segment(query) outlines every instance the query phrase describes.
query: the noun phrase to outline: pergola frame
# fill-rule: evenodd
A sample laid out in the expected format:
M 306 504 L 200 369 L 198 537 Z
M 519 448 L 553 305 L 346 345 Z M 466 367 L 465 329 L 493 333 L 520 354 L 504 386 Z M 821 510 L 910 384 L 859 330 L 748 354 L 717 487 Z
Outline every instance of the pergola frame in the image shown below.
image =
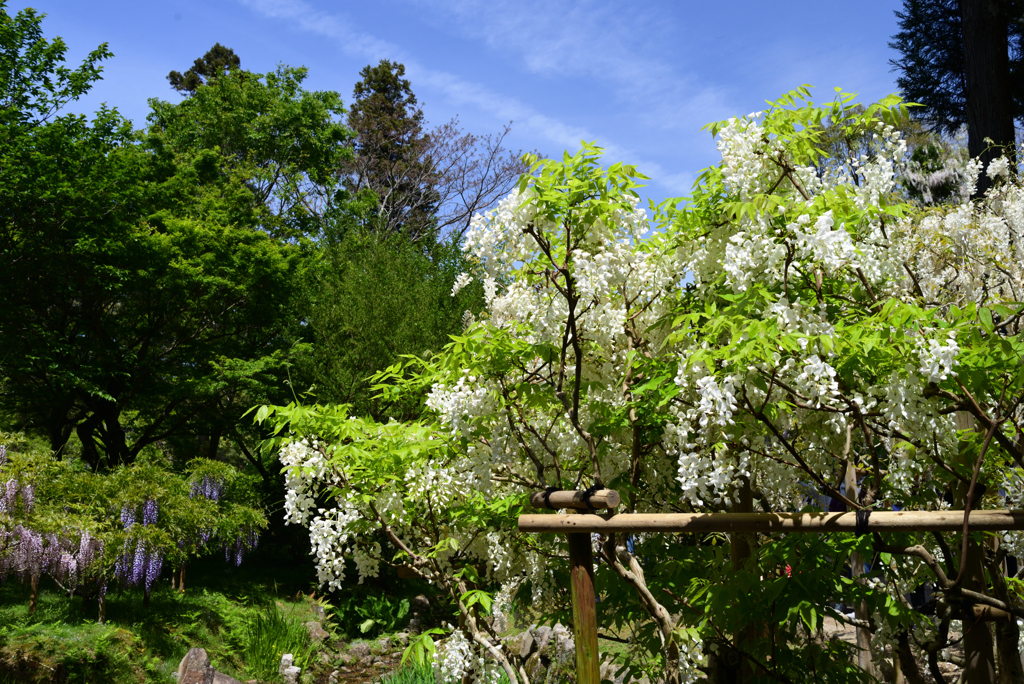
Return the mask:
M 531 506 L 540 509 L 576 509 L 575 515 L 525 514 L 518 517 L 518 531 L 530 533 L 564 533 L 568 540 L 577 671 L 577 684 L 600 684 L 599 660 L 591 533 L 704 533 L 713 532 L 736 533 L 806 533 L 851 532 L 862 534 L 875 531 L 996 531 L 1024 529 L 1024 510 L 861 511 L 849 513 L 716 513 L 676 514 L 596 513 L 601 509 L 614 509 L 621 499 L 615 490 L 602 489 L 595 492 L 555 490 L 534 493 L 530 498 Z

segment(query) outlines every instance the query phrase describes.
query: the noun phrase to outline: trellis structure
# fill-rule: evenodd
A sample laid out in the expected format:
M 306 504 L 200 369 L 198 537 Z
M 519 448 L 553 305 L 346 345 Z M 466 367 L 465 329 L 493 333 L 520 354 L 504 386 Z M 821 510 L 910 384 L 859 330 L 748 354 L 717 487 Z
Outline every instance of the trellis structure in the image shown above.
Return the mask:
M 599 659 L 591 534 L 616 532 L 627 533 L 742 533 L 801 533 L 892 531 L 983 531 L 1024 530 L 1024 510 L 860 511 L 849 513 L 766 513 L 616 514 L 613 509 L 620 503 L 620 495 L 614 490 L 602 489 L 597 491 L 548 491 L 534 493 L 530 498 L 531 506 L 540 509 L 575 509 L 575 515 L 525 514 L 518 516 L 518 530 L 530 533 L 564 533 L 568 541 L 577 671 L 577 684 L 600 684 Z M 608 509 L 610 513 L 598 514 L 601 509 Z

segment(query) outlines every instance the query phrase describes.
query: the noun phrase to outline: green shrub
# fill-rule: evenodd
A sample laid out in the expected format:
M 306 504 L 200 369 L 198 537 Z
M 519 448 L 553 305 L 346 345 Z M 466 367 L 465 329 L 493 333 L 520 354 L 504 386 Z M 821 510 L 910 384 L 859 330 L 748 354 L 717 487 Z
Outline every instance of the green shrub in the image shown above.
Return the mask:
M 338 625 L 350 625 L 347 635 L 351 637 L 357 636 L 371 638 L 380 634 L 394 632 L 403 627 L 410 610 L 410 601 L 406 598 L 389 597 L 385 594 L 361 594 L 353 592 L 338 602 L 334 610 Z

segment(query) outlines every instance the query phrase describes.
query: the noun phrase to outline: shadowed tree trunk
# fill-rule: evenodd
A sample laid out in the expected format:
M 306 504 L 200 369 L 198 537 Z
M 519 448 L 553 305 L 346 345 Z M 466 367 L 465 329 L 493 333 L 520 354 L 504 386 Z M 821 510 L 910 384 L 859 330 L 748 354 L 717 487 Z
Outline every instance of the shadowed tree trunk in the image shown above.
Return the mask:
M 960 0 L 960 8 L 962 16 L 968 146 L 971 157 L 980 157 L 984 164 L 975 196 L 979 198 L 990 185 L 990 180 L 984 171 L 992 160 L 1004 154 L 1013 157 L 1015 141 L 1008 42 L 1008 3 L 1004 0 Z M 993 146 L 985 138 L 991 139 Z

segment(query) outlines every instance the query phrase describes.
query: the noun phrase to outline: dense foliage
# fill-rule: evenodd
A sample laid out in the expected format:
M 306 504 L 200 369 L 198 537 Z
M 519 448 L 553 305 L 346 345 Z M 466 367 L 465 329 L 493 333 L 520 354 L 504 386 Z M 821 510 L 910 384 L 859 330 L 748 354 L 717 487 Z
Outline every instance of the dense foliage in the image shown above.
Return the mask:
M 982 202 L 923 209 L 907 202 L 896 179 L 907 163 L 906 146 L 894 127 L 906 114 L 897 98 L 859 109 L 841 92 L 832 105 L 813 105 L 803 88 L 783 97 L 766 112 L 714 124 L 723 163 L 704 171 L 687 202 L 662 204 L 653 225 L 637 206 L 635 168 L 617 163 L 603 170 L 594 146 L 559 161 L 543 161 L 496 210 L 476 219 L 464 246 L 477 265 L 457 282 L 482 281 L 487 310 L 462 336 L 429 360 L 414 359 L 377 377 L 382 401 L 427 395 L 420 421 L 380 423 L 331 406 L 265 407 L 258 418 L 273 416 L 288 480 L 287 515 L 310 530 L 322 583 L 343 582 L 349 557 L 363 579 L 389 564 L 429 579 L 458 603 L 461 617 L 440 661 L 441 673 L 526 681 L 519 653 L 504 647 L 487 618 L 520 597 L 553 618 L 566 606 L 565 548 L 554 536 L 525 537 L 514 531 L 526 494 L 551 486 L 574 489 L 600 483 L 624 492 L 628 512 L 812 510 L 829 499 L 853 509 L 993 507 L 1020 505 L 1016 471 L 1024 396 L 1020 254 L 1023 191 L 1004 158 L 983 169 L 994 184 Z M 811 640 L 825 614 L 845 621 L 836 604 L 861 605 L 855 624 L 870 630 L 874 658 L 914 642 L 931 654 L 946 646 L 951 620 L 964 619 L 968 653 L 994 658 L 988 628 L 959 607 L 964 598 L 1023 616 L 1014 588 L 994 569 L 1022 540 L 1012 533 L 994 556 L 961 535 L 822 536 L 700 537 L 681 535 L 602 536 L 597 573 L 604 624 L 637 631 L 624 664 L 679 682 L 707 675 L 720 682 L 752 668 L 781 681 L 798 681 L 810 668 L 824 681 L 860 681 L 867 675 L 851 663 L 849 646 Z M 867 152 L 820 165 L 822 126 L 829 121 L 868 143 Z M 1017 656 L 1017 627 L 1013 620 L 995 630 L 1004 671 Z M 915 611 L 903 597 L 926 579 L 938 587 L 939 606 Z M 874 560 L 869 582 L 842 576 L 850 554 Z M 982 167 L 972 162 L 965 171 L 963 196 L 970 196 Z

